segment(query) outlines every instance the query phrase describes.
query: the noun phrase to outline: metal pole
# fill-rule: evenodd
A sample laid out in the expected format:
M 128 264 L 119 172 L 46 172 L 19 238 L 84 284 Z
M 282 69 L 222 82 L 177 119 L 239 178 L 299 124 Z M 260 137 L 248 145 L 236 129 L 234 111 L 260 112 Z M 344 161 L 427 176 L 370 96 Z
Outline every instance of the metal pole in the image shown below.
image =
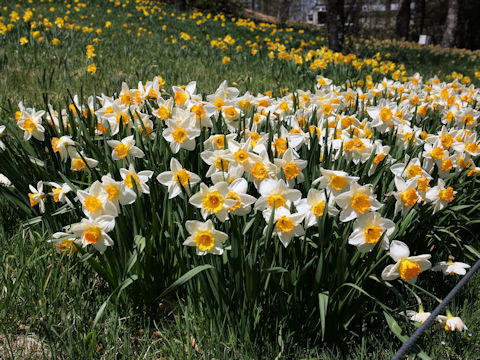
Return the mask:
M 402 346 L 397 352 L 391 360 L 399 360 L 406 354 L 409 349 L 418 339 L 429 326 L 442 311 L 445 307 L 462 287 L 467 283 L 470 278 L 480 267 L 480 259 L 475 264 L 470 270 L 461 280 L 450 292 L 443 300 L 435 309 L 427 319 L 413 334 Z

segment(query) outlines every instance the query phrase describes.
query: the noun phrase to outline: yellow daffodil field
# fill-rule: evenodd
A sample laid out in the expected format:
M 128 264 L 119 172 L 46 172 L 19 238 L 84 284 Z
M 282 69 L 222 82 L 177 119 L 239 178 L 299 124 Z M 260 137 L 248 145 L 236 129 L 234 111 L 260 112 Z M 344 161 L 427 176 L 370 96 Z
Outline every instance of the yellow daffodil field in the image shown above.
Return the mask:
M 42 232 L 44 250 L 59 264 L 69 263 L 65 274 L 82 270 L 103 287 L 102 302 L 92 302 L 89 328 L 97 329 L 111 310 L 134 305 L 136 313 L 148 313 L 155 322 L 181 317 L 203 317 L 212 333 L 223 333 L 258 345 L 278 342 L 280 355 L 287 340 L 302 347 L 318 344 L 341 344 L 346 337 L 385 329 L 402 339 L 418 326 L 479 257 L 480 179 L 479 150 L 480 84 L 479 51 L 449 51 L 398 43 L 349 38 L 352 53 L 334 53 L 326 47 L 325 33 L 305 26 L 281 26 L 238 17 L 195 11 L 177 13 L 171 5 L 145 0 L 77 1 L 28 1 L 0 2 L 0 197 L 6 206 L 14 208 L 25 239 L 29 233 Z M 436 331 L 468 341 L 468 324 L 452 309 L 433 326 Z M 457 60 L 459 65 L 417 68 L 414 59 L 398 62 L 406 52 L 421 57 L 442 56 Z M 210 354 L 189 339 L 186 356 L 211 358 Z M 14 282 L 1 293 L 8 298 L 14 289 Z M 51 274 L 40 283 L 45 294 Z M 5 266 L 4 279 L 10 279 L 10 266 Z M 428 348 L 416 352 L 427 359 Z

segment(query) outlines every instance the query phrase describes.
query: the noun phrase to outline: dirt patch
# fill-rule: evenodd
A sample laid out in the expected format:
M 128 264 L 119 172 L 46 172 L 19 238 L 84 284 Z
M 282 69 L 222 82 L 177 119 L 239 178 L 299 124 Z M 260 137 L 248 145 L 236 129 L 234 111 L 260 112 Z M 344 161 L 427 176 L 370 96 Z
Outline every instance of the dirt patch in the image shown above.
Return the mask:
M 9 341 L 4 336 L 0 336 L 0 359 L 29 359 L 34 360 L 47 359 L 51 359 L 52 357 L 51 353 L 47 345 L 41 341 L 35 334 L 29 334 L 27 335 L 18 335 Z
M 260 12 L 254 11 L 250 9 L 244 9 L 243 14 L 246 17 L 256 20 L 273 23 L 279 23 L 279 19 L 276 17 L 265 14 Z

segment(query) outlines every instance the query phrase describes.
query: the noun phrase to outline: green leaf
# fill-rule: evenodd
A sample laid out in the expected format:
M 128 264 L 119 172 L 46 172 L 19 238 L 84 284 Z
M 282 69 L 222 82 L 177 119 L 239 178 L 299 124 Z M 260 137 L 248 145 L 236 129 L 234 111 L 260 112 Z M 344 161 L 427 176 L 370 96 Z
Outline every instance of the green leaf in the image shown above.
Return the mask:
M 324 339 L 326 323 L 326 317 L 328 304 L 329 296 L 328 292 L 323 292 L 318 294 L 319 305 L 320 317 L 322 336 L 322 342 Z
M 172 291 L 186 283 L 189 280 L 195 276 L 199 273 L 205 270 L 215 268 L 211 265 L 207 264 L 203 265 L 201 265 L 194 268 L 187 272 L 174 282 L 157 297 L 161 298 Z
M 480 258 L 480 253 L 472 247 L 469 245 L 464 245 L 465 248 L 471 252 L 471 253 L 479 258 Z
M 92 328 L 96 328 L 95 327 L 99 321 L 102 316 L 105 309 L 111 297 L 111 295 L 110 295 L 101 306 L 97 312 L 93 323 Z

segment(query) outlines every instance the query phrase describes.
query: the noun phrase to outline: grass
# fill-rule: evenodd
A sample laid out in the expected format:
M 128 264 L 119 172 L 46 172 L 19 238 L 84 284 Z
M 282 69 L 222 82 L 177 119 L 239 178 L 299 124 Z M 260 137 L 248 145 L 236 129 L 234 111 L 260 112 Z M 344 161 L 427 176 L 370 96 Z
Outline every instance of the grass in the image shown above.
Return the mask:
M 310 347 L 300 347 L 287 339 L 278 338 L 277 343 L 269 344 L 242 343 L 231 334 L 215 332 L 209 329 L 207 320 L 189 313 L 188 306 L 175 306 L 177 301 L 161 305 L 158 310 L 164 316 L 152 317 L 128 305 L 119 307 L 109 306 L 106 315 L 94 329 L 92 325 L 97 311 L 108 295 L 106 284 L 93 274 L 86 263 L 76 261 L 65 254 L 59 255 L 46 240 L 47 236 L 38 228 L 24 232 L 14 219 L 14 210 L 2 204 L 2 219 L 12 220 L 7 229 L 3 221 L 0 239 L 0 258 L 2 265 L 0 315 L 0 355 L 6 359 L 29 358 L 46 359 L 50 357 L 70 359 L 117 359 L 120 353 L 122 358 L 213 359 L 271 359 L 275 357 L 297 359 L 390 359 L 401 344 L 384 326 L 378 327 L 378 318 L 372 317 L 364 322 L 361 337 L 352 335 L 340 341 L 340 345 L 326 348 L 321 345 Z M 475 359 L 480 350 L 480 303 L 478 299 L 478 289 L 480 285 L 480 274 L 476 274 L 456 297 L 450 307 L 452 313 L 461 315 L 469 330 L 463 333 L 448 333 L 435 323 L 423 336 L 417 344 L 433 358 Z M 445 284 L 445 291 L 453 287 L 454 280 Z M 426 310 L 433 309 L 433 304 L 425 303 Z M 415 328 L 409 323 L 409 332 Z
M 347 81 L 366 81 L 371 74 L 374 81 L 394 74 L 385 63 L 372 64 L 378 44 L 366 50 L 359 70 L 349 65 L 335 66 L 334 54 L 325 50 L 320 57 L 327 62 L 325 70 L 312 69 L 308 54 L 325 43 L 321 33 L 300 29 L 278 28 L 276 35 L 269 26 L 246 26 L 221 18 L 211 21 L 207 14 L 171 15 L 171 7 L 155 15 L 141 15 L 144 9 L 129 7 L 115 9 L 111 15 L 103 14 L 97 1 L 84 1 L 88 5 L 72 12 L 67 26 L 41 30 L 42 41 L 31 31 L 29 22 L 18 23 L 8 35 L 0 38 L 0 69 L 5 76 L 0 79 L 0 103 L 7 112 L 1 115 L 6 118 L 13 114 L 19 101 L 42 108 L 47 101 L 62 105 L 70 102 L 68 95 L 78 93 L 83 100 L 87 95 L 100 93 L 113 94 L 125 80 L 130 86 L 160 74 L 167 80 L 166 90 L 173 84 L 184 84 L 194 79 L 203 93 L 212 93 L 223 79 L 227 79 L 243 92 L 248 90 L 253 93 L 273 90 L 275 96 L 298 88 L 311 89 L 319 72 L 339 83 Z M 121 353 L 124 358 L 161 358 L 242 359 L 258 358 L 389 359 L 401 344 L 386 327 L 381 309 L 371 301 L 361 308 L 363 319 L 356 324 L 355 332 L 347 333 L 332 346 L 327 347 L 315 338 L 316 345 L 310 346 L 308 341 L 300 345 L 281 329 L 273 336 L 277 341 L 264 343 L 255 339 L 240 339 L 230 330 L 219 331 L 211 327 L 206 315 L 200 311 L 192 312 L 193 304 L 183 299 L 170 298 L 149 313 L 130 304 L 107 303 L 105 316 L 94 326 L 97 312 L 108 298 L 112 290 L 87 263 L 65 254 L 59 255 L 47 240 L 51 234 L 40 225 L 26 230 L 21 227 L 16 210 L 3 203 L 0 207 L 1 226 L 0 255 L 2 270 L 0 294 L 0 358 L 30 358 L 117 359 Z M 438 326 L 432 327 L 419 342 L 419 346 L 433 358 L 472 359 L 480 352 L 480 305 L 476 291 L 480 283 L 478 273 L 449 307 L 454 314 L 460 314 L 469 328 L 469 332 L 448 334 Z M 421 50 L 396 47 L 397 53 L 386 47 L 381 52 L 392 51 L 395 71 L 405 62 L 407 71 L 400 75 L 404 77 L 422 69 L 423 75 L 439 73 L 437 68 L 446 64 Z M 462 58 L 461 71 L 475 80 L 472 66 L 458 54 L 449 55 L 442 77 L 458 68 L 451 62 Z M 37 12 L 53 20 L 68 11 L 64 4 L 56 3 L 53 11 L 39 4 Z M 457 278 L 444 278 L 434 286 L 436 296 L 445 296 L 454 285 Z M 206 40 L 225 39 L 228 34 L 236 40 L 223 51 Z M 293 48 L 302 48 L 299 38 L 313 42 L 300 50 L 302 63 L 296 63 Z M 271 42 L 277 47 L 272 60 L 268 55 L 270 43 L 264 38 L 279 36 Z M 428 229 L 418 229 L 416 236 L 420 238 L 423 231 L 430 237 L 443 235 Z M 85 47 L 94 44 L 96 56 L 87 60 Z M 414 326 L 408 322 L 399 322 L 407 334 L 413 333 Z M 435 300 L 425 300 L 426 311 L 434 308 Z M 93 75 L 86 70 L 94 62 L 98 71 Z M 457 223 L 448 223 L 448 230 L 456 231 Z M 23 47 L 18 44 L 25 35 L 28 41 Z M 425 56 L 433 61 L 420 66 Z M 281 54 L 290 56 L 289 60 L 278 60 Z M 432 283 L 437 278 L 427 276 L 426 282 Z M 54 38 L 62 39 L 58 45 L 51 43 Z M 110 27 L 105 26 L 107 19 L 114 24 Z M 277 50 L 280 45 L 286 46 L 286 51 Z M 197 26 L 196 21 L 204 21 L 203 27 Z M 399 293 L 407 295 L 407 289 L 402 288 Z M 7 17 L 11 8 L 1 14 Z M 258 48 L 257 56 L 251 53 Z M 231 59 L 226 65 L 225 56 Z M 207 67 L 204 59 L 210 59 Z

